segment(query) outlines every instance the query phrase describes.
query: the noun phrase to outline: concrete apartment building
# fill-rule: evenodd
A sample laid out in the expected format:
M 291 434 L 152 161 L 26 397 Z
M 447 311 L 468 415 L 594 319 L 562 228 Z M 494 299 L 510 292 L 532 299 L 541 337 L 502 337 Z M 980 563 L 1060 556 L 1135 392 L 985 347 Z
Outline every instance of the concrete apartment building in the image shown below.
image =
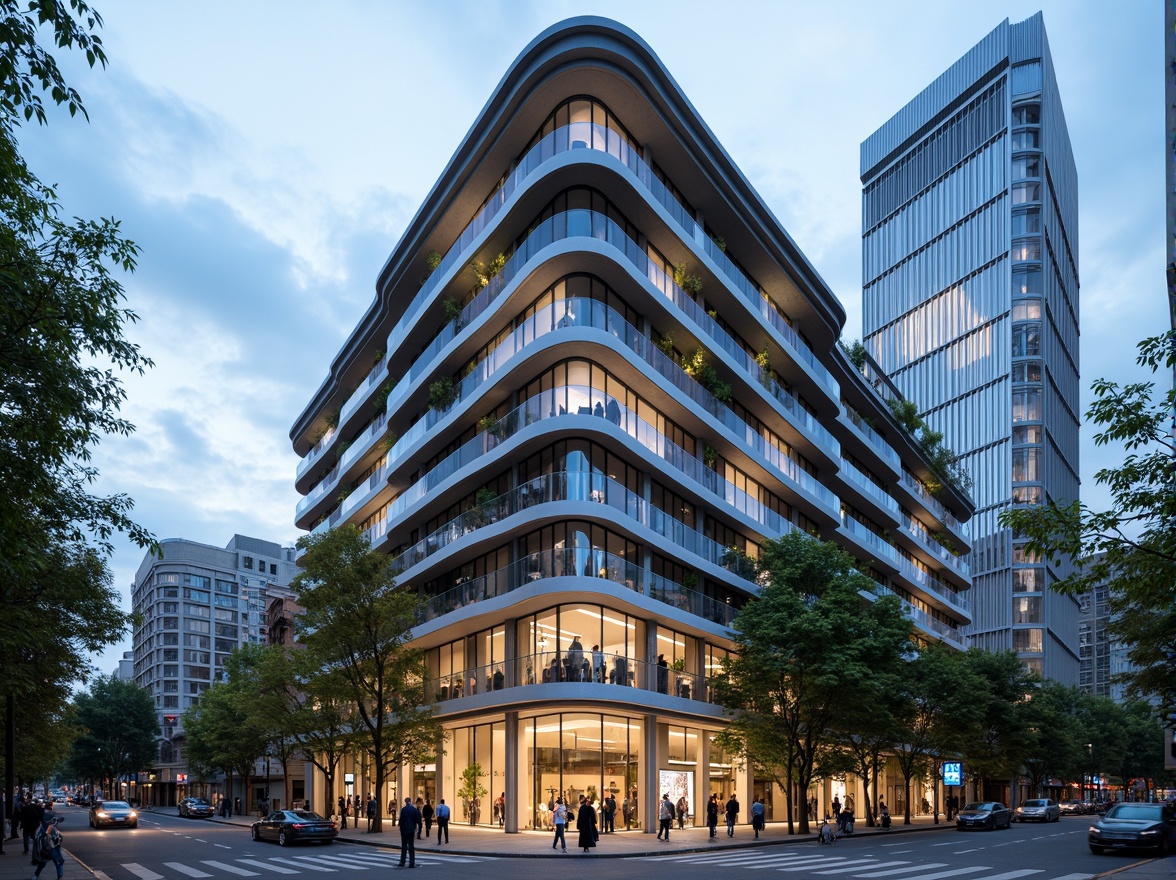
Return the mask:
M 1079 683 L 1078 602 L 1052 592 L 1049 585 L 1066 574 L 1029 557 L 996 517 L 1012 505 L 1070 502 L 1079 497 L 1079 305 L 1077 175 L 1041 13 L 1018 24 L 1002 23 L 875 132 L 860 146 L 863 193 L 863 330 L 866 349 L 932 428 L 943 432 L 973 478 L 976 507 L 970 561 L 974 583 L 970 643 L 986 650 L 1015 650 L 1028 667 L 1069 686 Z
M 288 585 L 298 570 L 293 548 L 256 538 L 236 534 L 224 548 L 176 538 L 161 540 L 162 558 L 146 554 L 132 584 L 133 609 L 142 617 L 133 637 L 133 681 L 153 695 L 162 733 L 158 763 L 150 773 L 140 773 L 139 784 L 151 788 L 138 793 L 143 802 L 172 805 L 188 793 L 187 767 L 183 753 L 183 714 L 219 675 L 227 655 L 240 645 L 268 643 L 267 610 L 271 604 L 287 601 L 294 595 Z
M 652 828 L 661 793 L 684 794 L 696 808 L 714 791 L 766 797 L 769 820 L 784 815 L 783 794 L 713 745 L 725 717 L 711 698 L 710 677 L 729 650 L 732 615 L 759 590 L 749 563 L 763 541 L 797 529 L 837 542 L 863 563 L 881 590 L 902 598 L 923 638 L 962 647 L 971 616 L 969 565 L 938 540 L 968 552 L 971 499 L 949 486 L 933 498 L 929 465 L 878 393 L 837 345 L 846 316 L 838 300 L 724 150 L 656 56 L 635 33 L 611 21 L 585 16 L 552 27 L 532 41 L 506 73 L 378 274 L 375 300 L 347 339 L 290 432 L 298 464 L 296 523 L 312 533 L 353 522 L 430 603 L 414 643 L 427 651 L 432 697 L 450 738 L 436 763 L 400 769 L 378 800 L 420 795 L 457 804 L 454 821 L 492 823 L 491 801 L 505 793 L 507 832 L 546 826 L 555 795 L 613 791 L 630 828 Z M 456 794 L 463 770 L 480 763 L 489 794 L 475 815 Z

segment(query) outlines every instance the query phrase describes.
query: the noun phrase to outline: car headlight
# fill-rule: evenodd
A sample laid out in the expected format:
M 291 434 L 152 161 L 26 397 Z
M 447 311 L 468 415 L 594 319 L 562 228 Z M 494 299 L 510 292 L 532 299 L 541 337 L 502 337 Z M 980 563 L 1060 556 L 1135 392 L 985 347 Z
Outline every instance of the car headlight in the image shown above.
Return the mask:
M 129 814 L 129 818 L 133 818 L 131 819 L 137 818 L 137 813 L 133 811 L 132 810 Z
M 1089 828 L 1089 833 L 1091 836 L 1098 837 L 1102 835 L 1102 830 L 1094 825 Z
M 96 813 L 96 817 L 99 818 L 108 818 L 108 814 L 104 811 L 100 811 Z
M 1154 836 L 1160 833 L 1159 829 L 1153 828 L 1139 832 L 1140 836 Z

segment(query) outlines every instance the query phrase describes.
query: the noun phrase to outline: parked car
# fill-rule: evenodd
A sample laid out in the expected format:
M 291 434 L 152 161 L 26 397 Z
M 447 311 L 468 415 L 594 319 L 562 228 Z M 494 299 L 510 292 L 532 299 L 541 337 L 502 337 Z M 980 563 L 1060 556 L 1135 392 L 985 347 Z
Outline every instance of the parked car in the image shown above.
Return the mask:
M 137 828 L 138 813 L 125 801 L 94 802 L 89 811 L 89 823 L 91 827 L 99 828 L 104 825 L 121 826 Z
M 1176 851 L 1176 808 L 1158 803 L 1119 803 L 1110 807 L 1105 815 L 1096 820 L 1090 827 L 1088 835 L 1089 846 L 1092 853 L 1101 854 L 1107 849 L 1155 849 L 1161 856 L 1170 851 Z
M 178 806 L 178 813 L 180 817 L 199 818 L 211 818 L 214 814 L 214 808 L 208 801 L 203 798 L 195 797 L 189 797 L 181 800 Z
M 252 837 L 254 841 L 275 840 L 281 845 L 285 846 L 304 841 L 318 841 L 329 845 L 339 833 L 336 823 L 312 811 L 300 810 L 279 810 L 269 814 L 252 825 Z
M 1084 807 L 1083 802 L 1079 799 L 1069 799 L 1060 802 L 1059 807 L 1061 814 L 1067 814 L 1080 815 L 1084 813 Z
M 1043 798 L 1041 799 L 1028 799 L 1015 809 L 1014 820 L 1021 822 L 1030 821 L 1055 822 L 1060 820 L 1061 811 L 1059 805 L 1051 799 Z
M 1012 812 L 1002 804 L 998 802 L 976 802 L 965 805 L 957 814 L 956 819 L 957 830 L 963 830 L 977 828 L 981 829 L 994 830 L 998 828 L 1011 828 L 1012 822 Z

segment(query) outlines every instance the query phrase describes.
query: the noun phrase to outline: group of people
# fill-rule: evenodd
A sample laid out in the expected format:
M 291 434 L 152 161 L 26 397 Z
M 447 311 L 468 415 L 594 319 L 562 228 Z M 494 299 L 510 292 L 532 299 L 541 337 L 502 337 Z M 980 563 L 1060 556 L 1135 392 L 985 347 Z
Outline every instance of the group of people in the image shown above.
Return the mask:
M 445 845 L 449 843 L 449 821 L 451 817 L 451 810 L 442 797 L 435 809 L 428 798 L 417 798 L 415 805 L 411 797 L 405 797 L 403 806 L 399 812 L 398 819 L 401 841 L 399 866 L 415 868 L 415 841 L 421 839 L 431 839 L 431 827 L 435 818 L 438 834 L 437 844 L 441 846 L 443 836 Z
M 588 853 L 596 846 L 599 836 L 596 808 L 585 795 L 580 795 L 575 819 L 578 833 L 578 843 L 583 853 Z M 552 821 L 554 829 L 553 849 L 562 849 L 566 854 L 567 848 L 565 831 L 570 819 L 569 808 L 562 796 L 555 800 L 552 812 Z M 613 811 L 615 814 L 615 798 Z
M 31 856 L 32 864 L 36 866 L 34 878 L 38 878 L 45 867 L 52 862 L 55 866 L 57 880 L 63 877 L 64 861 L 61 851 L 63 839 L 56 826 L 61 819 L 54 811 L 52 797 L 43 805 L 25 791 L 17 796 L 9 819 L 12 838 L 22 837 L 23 853 Z
M 227 796 L 221 796 L 217 808 L 217 814 L 222 818 L 229 818 L 233 813 L 240 815 L 242 811 L 242 803 L 240 797 L 235 797 L 231 802 Z

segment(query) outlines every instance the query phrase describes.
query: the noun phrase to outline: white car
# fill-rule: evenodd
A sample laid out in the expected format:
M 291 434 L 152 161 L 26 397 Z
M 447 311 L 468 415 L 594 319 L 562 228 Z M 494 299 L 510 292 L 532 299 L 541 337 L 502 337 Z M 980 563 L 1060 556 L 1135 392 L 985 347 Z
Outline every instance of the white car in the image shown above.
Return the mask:
M 1053 799 L 1044 798 L 1040 799 L 1028 799 L 1014 810 L 1014 820 L 1020 822 L 1030 821 L 1053 822 L 1060 820 L 1060 807 Z

